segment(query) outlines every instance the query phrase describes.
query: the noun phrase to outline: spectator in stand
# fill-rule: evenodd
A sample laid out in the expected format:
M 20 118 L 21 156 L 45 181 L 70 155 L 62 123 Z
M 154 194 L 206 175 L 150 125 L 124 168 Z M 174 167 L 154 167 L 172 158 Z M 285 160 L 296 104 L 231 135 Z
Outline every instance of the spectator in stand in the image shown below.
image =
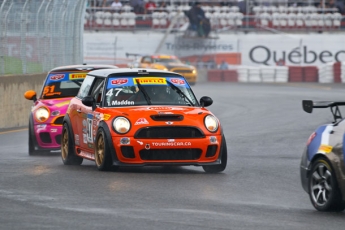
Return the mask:
M 111 5 L 111 8 L 117 12 L 120 12 L 122 8 L 122 3 L 118 0 L 114 0 Z
M 161 12 L 167 12 L 167 8 L 166 10 L 167 6 L 166 1 L 165 3 L 164 1 L 160 3 L 158 7 Z
M 217 65 L 214 59 L 212 58 L 210 58 L 207 63 L 207 69 L 217 69 Z
M 336 9 L 339 13 L 343 14 L 343 9 L 344 5 L 339 1 L 331 0 L 329 0 L 327 4 L 326 2 L 327 9 L 328 7 L 331 11 L 331 9 Z
M 130 0 L 130 6 L 134 7 L 133 8 L 134 13 L 139 14 L 143 14 L 145 11 L 144 5 L 144 1 L 142 0 Z
M 219 66 L 219 69 L 224 70 L 230 69 L 229 68 L 229 64 L 224 60 L 223 59 Z
M 148 14 L 152 14 L 153 12 L 157 7 L 155 3 L 156 2 L 154 2 L 150 0 L 145 4 L 145 13 Z
M 205 37 L 205 31 L 203 25 L 205 23 L 210 21 L 205 17 L 205 13 L 203 9 L 201 8 L 201 4 L 198 2 L 196 2 L 191 8 L 189 11 L 185 12 L 185 14 L 188 18 L 190 23 L 190 30 L 195 31 L 196 31 L 199 37 Z M 211 31 L 207 31 L 207 36 L 208 34 Z

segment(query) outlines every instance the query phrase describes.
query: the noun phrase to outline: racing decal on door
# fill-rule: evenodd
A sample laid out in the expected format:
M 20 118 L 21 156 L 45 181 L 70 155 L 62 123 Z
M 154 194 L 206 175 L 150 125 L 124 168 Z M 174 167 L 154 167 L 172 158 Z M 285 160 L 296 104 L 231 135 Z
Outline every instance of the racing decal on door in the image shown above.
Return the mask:
M 92 114 L 88 114 L 87 117 L 87 142 L 89 143 L 93 143 L 93 116 Z

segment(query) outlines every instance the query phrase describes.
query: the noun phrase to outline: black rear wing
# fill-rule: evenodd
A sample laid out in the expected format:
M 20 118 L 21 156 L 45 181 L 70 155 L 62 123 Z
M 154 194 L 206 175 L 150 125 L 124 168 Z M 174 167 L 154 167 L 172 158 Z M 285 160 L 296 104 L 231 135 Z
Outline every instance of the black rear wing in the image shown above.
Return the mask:
M 337 122 L 338 118 L 340 120 L 344 119 L 343 118 L 339 109 L 339 106 L 345 106 L 345 101 L 317 101 L 307 100 L 303 100 L 302 102 L 303 110 L 308 113 L 312 113 L 314 107 L 315 108 L 330 108 L 331 112 L 333 116 L 334 122 Z

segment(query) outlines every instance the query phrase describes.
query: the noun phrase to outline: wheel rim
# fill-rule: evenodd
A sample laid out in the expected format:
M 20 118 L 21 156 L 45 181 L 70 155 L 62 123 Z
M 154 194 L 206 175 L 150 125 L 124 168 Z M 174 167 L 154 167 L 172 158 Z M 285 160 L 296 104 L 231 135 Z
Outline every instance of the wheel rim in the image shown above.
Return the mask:
M 101 166 L 103 162 L 104 158 L 105 151 L 104 144 L 104 140 L 103 135 L 99 135 L 99 137 L 97 141 L 97 144 L 95 152 L 95 159 L 97 166 Z
M 61 150 L 62 158 L 65 160 L 67 158 L 68 152 L 68 134 L 66 129 L 64 129 L 62 138 L 62 142 L 61 146 L 62 146 Z
M 324 205 L 329 201 L 331 193 L 332 193 L 332 181 L 331 183 L 332 174 L 328 167 L 325 164 L 321 163 L 315 169 L 312 175 L 311 176 L 311 185 L 310 183 L 311 189 L 311 193 L 313 201 L 319 206 L 323 206 Z

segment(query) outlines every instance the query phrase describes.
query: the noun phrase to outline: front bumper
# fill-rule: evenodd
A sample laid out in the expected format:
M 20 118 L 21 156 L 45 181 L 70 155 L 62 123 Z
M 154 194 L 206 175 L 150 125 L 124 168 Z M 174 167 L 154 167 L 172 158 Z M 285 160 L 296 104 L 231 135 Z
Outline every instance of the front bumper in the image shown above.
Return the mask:
M 61 141 L 62 127 L 61 125 L 41 124 L 36 124 L 38 125 L 34 125 L 34 133 L 37 144 L 38 149 L 51 150 L 59 150 L 61 145 Z
M 115 150 L 114 165 L 124 166 L 129 165 L 127 166 L 166 165 L 193 165 L 197 166 L 208 165 L 215 165 L 220 164 L 220 158 L 219 160 L 221 145 L 221 135 L 217 136 L 193 139 L 136 139 L 132 137 L 125 137 L 129 139 L 129 143 L 123 145 L 123 137 L 112 137 L 112 143 Z
M 307 156 L 307 147 L 306 147 L 302 155 L 300 166 L 300 173 L 301 183 L 304 190 L 308 193 L 309 193 L 308 185 L 309 177 L 309 170 L 310 172 L 309 166 L 309 162 Z

